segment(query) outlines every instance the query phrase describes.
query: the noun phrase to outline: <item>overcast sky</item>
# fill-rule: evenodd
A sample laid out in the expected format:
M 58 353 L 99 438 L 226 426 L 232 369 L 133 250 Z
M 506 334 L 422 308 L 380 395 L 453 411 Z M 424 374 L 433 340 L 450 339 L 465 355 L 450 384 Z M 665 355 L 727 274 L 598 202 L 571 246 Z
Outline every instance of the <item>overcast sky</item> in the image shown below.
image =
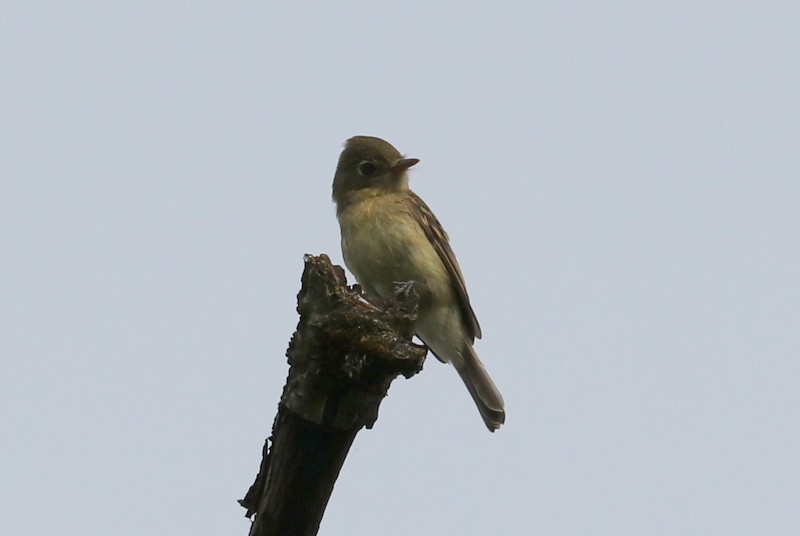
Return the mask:
M 342 142 L 356 133 L 383 137 L 420 163 L 411 170 L 411 187 L 427 201 L 449 232 L 485 335 L 476 348 L 505 396 L 509 420 L 496 434 L 489 434 L 455 371 L 431 358 L 420 376 L 394 383 L 375 428 L 358 435 L 323 519 L 321 535 L 800 535 L 800 42 L 798 1 L 544 2 L 154 2 L 4 0 L 0 10 L 0 535 L 245 535 L 250 525 L 237 503 L 253 481 L 287 373 L 284 351 L 297 321 L 295 302 L 305 253 L 325 253 L 342 263 L 330 186 Z

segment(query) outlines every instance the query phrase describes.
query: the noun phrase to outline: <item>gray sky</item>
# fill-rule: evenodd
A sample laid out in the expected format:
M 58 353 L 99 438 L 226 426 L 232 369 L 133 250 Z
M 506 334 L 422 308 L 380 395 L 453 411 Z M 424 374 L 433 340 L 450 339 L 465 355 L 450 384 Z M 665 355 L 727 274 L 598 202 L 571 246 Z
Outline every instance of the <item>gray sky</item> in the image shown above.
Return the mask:
M 431 358 L 421 376 L 394 384 L 374 430 L 361 432 L 342 471 L 320 534 L 555 535 L 800 535 L 800 284 L 800 102 L 800 2 L 779 2 L 329 2 L 24 2 L 0 4 L 0 419 L 0 534 L 125 535 L 246 534 L 249 524 L 237 503 L 253 480 L 287 372 L 284 353 L 297 319 L 294 307 L 304 253 L 327 253 L 342 262 L 329 186 L 343 140 L 358 133 L 383 137 L 422 162 L 411 171 L 412 187 L 430 204 L 450 234 L 485 334 L 476 347 L 507 399 L 508 424 L 489 435 L 455 372 Z

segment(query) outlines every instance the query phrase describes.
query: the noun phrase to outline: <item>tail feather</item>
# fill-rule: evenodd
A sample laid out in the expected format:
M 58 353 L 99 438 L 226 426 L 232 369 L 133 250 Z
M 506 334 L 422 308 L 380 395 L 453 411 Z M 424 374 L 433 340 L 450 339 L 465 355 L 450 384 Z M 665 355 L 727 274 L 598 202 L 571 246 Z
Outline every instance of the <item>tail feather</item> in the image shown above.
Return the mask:
M 504 402 L 502 396 L 478 357 L 471 345 L 467 344 L 461 354 L 462 359 L 452 361 L 459 374 L 476 404 L 487 428 L 493 432 L 505 422 Z

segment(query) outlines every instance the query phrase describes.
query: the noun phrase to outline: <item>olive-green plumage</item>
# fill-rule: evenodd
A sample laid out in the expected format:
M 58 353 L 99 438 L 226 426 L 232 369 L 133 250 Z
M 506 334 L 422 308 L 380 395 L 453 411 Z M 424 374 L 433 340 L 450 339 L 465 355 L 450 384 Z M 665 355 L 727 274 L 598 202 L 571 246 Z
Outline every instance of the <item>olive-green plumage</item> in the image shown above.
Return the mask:
M 333 184 L 333 198 L 337 206 L 337 216 L 340 223 L 343 255 L 347 266 L 367 293 L 379 297 L 387 297 L 393 292 L 395 283 L 413 281 L 420 298 L 419 315 L 415 325 L 415 333 L 441 361 L 453 364 L 470 392 L 489 430 L 494 431 L 506 420 L 502 396 L 473 349 L 474 338 L 481 338 L 480 326 L 470 304 L 463 276 L 442 226 L 424 202 L 409 189 L 407 170 L 419 160 L 405 158 L 391 145 L 382 139 L 357 135 L 347 141 L 339 160 Z

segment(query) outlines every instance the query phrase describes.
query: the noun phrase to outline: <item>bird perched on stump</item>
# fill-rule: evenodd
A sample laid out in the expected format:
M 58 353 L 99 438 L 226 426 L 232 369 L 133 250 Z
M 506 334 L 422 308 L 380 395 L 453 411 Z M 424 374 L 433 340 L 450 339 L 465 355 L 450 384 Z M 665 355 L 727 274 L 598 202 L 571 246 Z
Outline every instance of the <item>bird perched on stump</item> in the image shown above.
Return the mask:
M 442 226 L 423 200 L 410 190 L 408 184 L 408 169 L 420 161 L 414 158 L 405 158 L 389 143 L 379 138 L 366 136 L 355 136 L 347 141 L 340 156 L 333 183 L 333 197 L 341 230 L 341 244 L 345 263 L 368 295 L 385 298 L 391 296 L 397 283 L 412 282 L 419 297 L 418 317 L 414 325 L 415 333 L 440 361 L 453 364 L 475 402 L 487 428 L 492 432 L 505 422 L 504 399 L 473 349 L 474 338 L 481 338 L 481 329 L 470 303 L 462 273 Z

